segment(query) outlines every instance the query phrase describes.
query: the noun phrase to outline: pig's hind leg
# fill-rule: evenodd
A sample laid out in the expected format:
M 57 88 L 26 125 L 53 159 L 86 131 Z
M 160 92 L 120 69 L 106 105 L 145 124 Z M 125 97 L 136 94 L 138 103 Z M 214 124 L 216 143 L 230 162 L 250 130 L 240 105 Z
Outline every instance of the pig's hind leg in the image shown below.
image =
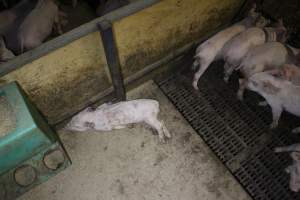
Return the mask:
M 237 98 L 241 101 L 243 101 L 244 92 L 246 88 L 247 82 L 245 79 L 239 79 L 239 88 L 237 94 Z
M 153 117 L 146 119 L 145 122 L 146 123 L 156 130 L 158 132 L 159 140 L 164 143 L 165 141 L 164 129 L 166 129 L 164 125 L 156 118 L 154 117 Z M 166 136 L 167 138 L 167 133 Z
M 272 102 L 270 102 L 270 105 L 272 109 L 272 113 L 273 121 L 270 126 L 271 129 L 273 129 L 277 127 L 279 122 L 280 117 L 283 110 L 282 106 L 277 104 L 275 104 Z
M 209 66 L 214 59 L 205 58 L 199 57 L 200 58 L 196 58 L 198 59 L 199 67 L 198 71 L 194 74 L 193 85 L 194 89 L 197 90 L 198 90 L 198 82 L 200 78 Z

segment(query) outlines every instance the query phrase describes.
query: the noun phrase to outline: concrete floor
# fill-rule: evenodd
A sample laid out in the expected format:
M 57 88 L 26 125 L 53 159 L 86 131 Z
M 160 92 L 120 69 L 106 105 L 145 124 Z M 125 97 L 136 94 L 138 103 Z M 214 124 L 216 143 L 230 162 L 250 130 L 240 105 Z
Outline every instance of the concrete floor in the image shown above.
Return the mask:
M 162 93 L 156 85 L 151 81 L 129 92 L 129 99 L 142 98 L 152 98 L 159 101 L 161 110 L 160 118 L 164 120 L 173 137 L 165 144 L 159 144 L 157 135 L 154 135 L 150 129 L 144 125 L 138 125 L 134 127 L 105 133 L 101 132 L 72 133 L 58 132 L 73 162 L 72 166 L 53 178 L 22 196 L 19 200 L 124 200 L 156 200 L 160 199 L 169 200 L 250 200 L 250 198 L 217 158 Z

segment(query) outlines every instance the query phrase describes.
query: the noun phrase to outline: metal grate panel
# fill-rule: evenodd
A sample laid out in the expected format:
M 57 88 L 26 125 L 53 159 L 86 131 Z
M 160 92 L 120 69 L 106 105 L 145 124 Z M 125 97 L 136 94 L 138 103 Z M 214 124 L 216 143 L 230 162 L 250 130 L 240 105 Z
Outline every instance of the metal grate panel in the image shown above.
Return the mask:
M 261 99 L 257 96 L 248 94 L 244 103 L 238 101 L 232 87 L 225 84 L 219 76 L 213 76 L 213 71 L 208 73 L 199 82 L 200 91 L 195 91 L 191 86 L 191 79 L 181 75 L 174 76 L 160 83 L 159 86 L 185 118 L 232 173 L 242 185 L 255 200 L 296 200 L 300 199 L 300 194 L 290 192 L 289 187 L 289 175 L 285 173 L 284 169 L 288 166 L 291 160 L 287 154 L 275 154 L 272 149 L 277 146 L 288 145 L 293 143 L 293 138 L 288 134 L 286 129 L 279 130 L 275 132 L 270 132 L 268 127 L 271 120 L 270 109 L 257 106 L 257 102 Z

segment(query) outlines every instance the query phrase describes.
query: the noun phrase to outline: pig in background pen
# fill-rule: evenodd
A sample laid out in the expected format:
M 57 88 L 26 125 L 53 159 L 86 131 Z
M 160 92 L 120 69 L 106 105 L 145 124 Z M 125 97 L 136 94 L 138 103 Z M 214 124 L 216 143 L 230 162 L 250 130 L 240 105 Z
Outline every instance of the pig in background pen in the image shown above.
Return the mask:
M 10 56 L 7 56 L 7 51 L 11 52 L 15 55 L 18 55 L 35 48 L 39 46 L 54 35 L 60 35 L 64 33 L 63 27 L 64 27 L 71 21 L 73 28 L 76 23 L 73 19 L 69 18 L 66 13 L 62 11 L 61 7 L 66 8 L 64 5 L 71 4 L 74 8 L 79 5 L 77 0 L 20 0 L 10 1 L 2 0 L 0 3 L 0 36 L 3 37 L 4 44 L 1 44 L 0 57 L 0 62 L 3 63 L 14 57 Z M 95 16 L 101 16 L 130 3 L 126 0 L 82 0 L 80 5 L 90 4 Z M 76 21 L 79 19 L 81 14 L 76 13 L 72 15 Z M 66 9 L 72 13 L 77 11 L 75 10 Z M 79 11 L 88 11 L 84 9 L 79 9 Z M 83 19 L 78 21 L 86 22 Z
M 43 43 L 51 34 L 53 29 L 55 28 L 59 34 L 62 34 L 62 25 L 66 22 L 62 19 L 65 17 L 64 13 L 60 12 L 59 9 L 54 0 L 22 0 L 10 9 L 5 10 L 0 13 L 0 21 L 6 22 L 0 25 L 0 34 L 3 38 L 5 42 L 5 45 L 8 50 L 13 52 L 16 56 L 28 50 L 32 49 Z M 0 59 L 3 63 L 3 61 L 7 60 L 1 53 Z

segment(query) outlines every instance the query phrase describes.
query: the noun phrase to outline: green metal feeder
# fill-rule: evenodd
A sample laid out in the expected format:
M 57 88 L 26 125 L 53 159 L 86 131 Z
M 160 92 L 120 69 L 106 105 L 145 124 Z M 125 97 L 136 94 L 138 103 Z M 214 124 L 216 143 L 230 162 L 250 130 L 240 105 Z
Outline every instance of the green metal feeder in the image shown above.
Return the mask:
M 3 127 L 1 129 L 1 120 L 0 123 L 0 200 L 7 200 L 14 199 L 38 184 L 43 182 L 60 171 L 64 169 L 71 164 L 69 157 L 62 146 L 56 134 L 49 126 L 41 115 L 29 100 L 24 92 L 16 82 L 13 82 L 3 86 L 0 89 L 0 113 Z M 5 119 L 10 125 L 7 133 L 7 126 L 5 130 Z

